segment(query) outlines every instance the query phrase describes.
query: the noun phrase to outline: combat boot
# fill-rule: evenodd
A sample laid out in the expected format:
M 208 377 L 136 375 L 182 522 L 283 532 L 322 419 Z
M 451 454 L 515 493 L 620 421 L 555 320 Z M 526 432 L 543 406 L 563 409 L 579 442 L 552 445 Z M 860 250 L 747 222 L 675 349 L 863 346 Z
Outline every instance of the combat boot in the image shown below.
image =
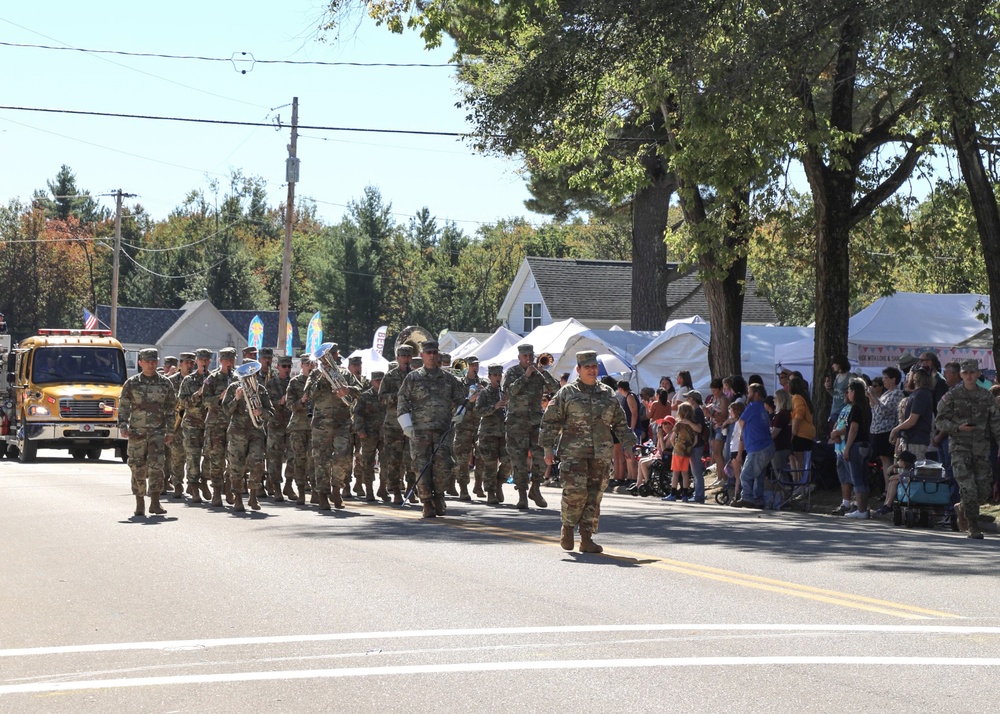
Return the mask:
M 483 489 L 483 480 L 481 476 L 476 476 L 474 484 L 473 493 L 475 495 L 479 498 L 485 498 L 486 496 Z
M 201 495 L 199 485 L 197 482 L 189 482 L 187 491 L 191 498 L 191 503 L 199 503 L 204 502 Z
M 504 498 L 503 486 L 506 481 L 502 478 L 498 476 L 496 480 L 496 495 L 498 503 L 503 503 L 505 499 Z
M 136 505 L 134 513 L 135 516 L 145 516 L 145 501 L 143 496 L 137 495 L 135 497 L 136 501 Z
M 174 484 L 173 489 L 172 497 L 176 499 L 183 499 L 184 493 L 183 484 L 179 482 Z
M 333 505 L 336 509 L 341 509 L 345 508 L 342 492 L 334 489 L 331 494 Z M 348 494 L 350 490 L 345 487 L 345 490 L 348 490 Z
M 167 511 L 161 507 L 159 499 L 160 495 L 155 493 L 150 495 L 149 514 L 162 515 L 167 513 Z
M 310 496 L 310 504 L 320 504 L 320 499 L 317 490 L 313 489 Z
M 223 489 L 226 500 L 227 503 L 231 505 L 234 504 L 234 495 L 229 478 L 224 476 L 223 479 Z
M 460 496 L 456 488 L 454 480 L 450 480 L 445 490 L 445 494 L 455 497 Z
M 429 499 L 422 504 L 422 518 L 434 518 L 437 514 L 433 503 Z
M 258 496 L 254 493 L 251 493 L 249 497 L 248 504 L 251 509 L 256 511 L 261 509 Z
M 351 500 L 353 497 L 351 490 L 350 484 L 345 484 L 343 488 L 339 492 L 333 492 L 342 500 Z
M 212 488 L 210 505 L 214 507 L 223 507 L 222 497 L 222 493 L 220 488 L 213 486 Z
M 563 524 L 561 529 L 560 546 L 567 551 L 572 551 L 574 548 L 574 527 Z
M 298 492 L 296 500 L 296 505 L 304 506 L 306 502 L 305 489 L 303 488 Z
M 459 500 L 463 502 L 471 502 L 471 497 L 468 491 L 468 484 L 459 484 Z
M 414 504 L 420 503 L 419 502 L 415 487 L 411 492 L 409 498 L 409 503 Z
M 984 537 L 979 522 L 979 512 L 980 508 L 978 503 L 974 503 L 967 509 L 966 518 L 968 522 L 969 530 L 968 537 L 974 539 L 983 539 Z
M 520 510 L 524 510 L 528 509 L 528 503 L 527 488 L 518 486 L 514 488 L 518 494 L 518 500 L 516 506 L 516 508 Z
M 392 505 L 397 506 L 402 506 L 404 503 L 404 497 L 401 488 L 397 487 L 393 489 Z
M 592 540 L 592 530 L 588 527 L 585 529 L 581 523 L 580 532 L 580 540 L 579 551 L 583 553 L 599 553 L 603 552 L 603 548 Z
M 444 496 L 443 494 L 436 494 L 434 497 L 434 507 L 437 513 L 437 515 L 442 516 L 446 515 L 446 511 L 447 509 Z
M 370 503 L 372 502 L 376 502 L 376 495 L 374 485 L 374 483 L 369 483 L 365 485 L 365 501 Z
M 245 506 L 244 506 L 242 493 L 233 493 L 233 512 L 245 512 Z M 257 494 L 251 493 L 251 498 L 254 498 Z
M 282 494 L 290 500 L 296 500 L 297 498 L 293 485 L 292 481 L 289 477 L 286 481 Z
M 380 479 L 380 484 L 376 494 L 382 501 L 386 503 L 390 502 L 391 498 L 388 492 L 386 484 L 384 479 Z
M 960 502 L 954 505 L 954 511 L 956 518 L 959 531 L 965 532 L 969 532 L 969 523 L 966 516 L 963 503 Z
M 536 478 L 532 478 L 529 493 L 529 497 L 539 508 L 543 508 L 547 507 L 547 502 L 541 494 L 539 480 Z
M 486 492 L 486 501 L 487 505 L 498 505 L 499 503 L 496 490 L 491 489 Z
M 203 479 L 202 479 L 199 484 L 202 499 L 207 500 L 212 500 L 212 494 L 209 488 L 209 484 Z
M 319 493 L 317 497 L 318 505 L 318 509 L 322 511 L 326 511 L 331 510 L 331 507 L 329 499 L 329 495 L 324 493 Z
M 363 483 L 361 479 L 357 478 L 355 482 L 354 490 L 354 494 L 360 499 L 365 499 L 365 488 Z

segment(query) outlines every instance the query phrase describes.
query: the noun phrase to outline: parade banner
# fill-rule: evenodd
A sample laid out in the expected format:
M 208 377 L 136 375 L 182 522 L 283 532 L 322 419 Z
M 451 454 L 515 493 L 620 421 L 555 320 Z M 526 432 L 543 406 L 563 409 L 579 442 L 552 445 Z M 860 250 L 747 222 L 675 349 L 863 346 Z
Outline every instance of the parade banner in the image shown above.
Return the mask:
M 323 331 L 320 311 L 317 311 L 310 320 L 307 331 L 305 350 L 310 353 L 315 352 L 323 342 Z
M 882 369 L 889 366 L 898 366 L 899 359 L 903 354 L 908 352 L 915 356 L 928 351 L 936 354 L 942 365 L 948 362 L 959 361 L 966 359 L 973 359 L 977 361 L 982 371 L 993 371 L 996 367 L 992 350 L 983 348 L 971 348 L 967 347 L 951 348 L 916 346 L 880 346 L 858 345 L 858 363 L 860 367 Z
M 263 346 L 264 326 L 262 321 L 258 315 L 255 315 L 249 326 L 247 340 L 248 346 L 255 347 L 259 351 Z
M 384 347 L 387 334 L 387 326 L 383 325 L 375 332 L 372 345 L 372 353 L 374 357 L 381 357 L 383 352 Z
M 286 317 L 286 337 L 285 354 L 291 356 L 293 355 L 293 327 L 290 319 Z

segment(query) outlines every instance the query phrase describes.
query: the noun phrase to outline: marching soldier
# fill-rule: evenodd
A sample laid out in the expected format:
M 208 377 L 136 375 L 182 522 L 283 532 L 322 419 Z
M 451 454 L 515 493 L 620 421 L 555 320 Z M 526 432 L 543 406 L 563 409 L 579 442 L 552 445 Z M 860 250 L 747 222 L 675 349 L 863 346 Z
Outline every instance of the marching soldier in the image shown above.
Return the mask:
M 168 493 L 173 482 L 170 446 L 165 446 L 164 480 L 163 489 L 161 496 L 165 496 Z M 168 356 L 163 359 L 162 366 L 157 370 L 161 375 L 168 378 L 177 373 L 179 360 L 177 356 Z
M 258 496 L 264 471 L 265 450 L 267 438 L 265 426 L 274 413 L 266 389 L 256 380 L 252 381 L 252 388 L 256 394 L 247 394 L 245 390 L 249 388 L 246 381 L 234 378 L 227 387 L 221 402 L 221 409 L 230 420 L 227 436 L 227 470 L 229 483 L 233 493 L 234 512 L 245 512 L 242 493 L 249 492 L 248 505 L 254 510 L 260 510 Z M 252 413 L 258 419 L 259 427 L 253 424 L 249 403 L 255 397 L 260 406 L 255 406 Z M 244 475 L 249 465 L 249 487 L 244 489 Z
M 361 392 L 355 387 L 343 387 L 335 391 L 333 386 L 323 373 L 323 365 L 318 365 L 309 376 L 306 389 L 313 406 L 312 429 L 312 450 L 315 472 L 315 481 L 320 510 L 330 510 L 332 497 L 334 508 L 344 509 L 342 494 L 346 478 L 350 475 L 352 455 L 351 430 L 351 408 L 345 403 L 344 398 L 357 398 Z M 342 370 L 341 377 L 347 384 L 351 378 Z M 336 344 L 331 351 L 336 352 Z
M 630 453 L 636 442 L 634 433 L 628 428 L 624 413 L 613 390 L 596 379 L 599 369 L 595 350 L 576 353 L 578 378 L 558 391 L 543 416 L 539 441 L 544 451 L 545 464 L 553 465 L 555 445 L 559 443 L 560 479 L 563 487 L 561 517 L 562 521 L 560 545 L 566 551 L 574 548 L 574 530 L 579 526 L 581 552 L 600 553 L 604 549 L 592 540 L 596 518 L 613 454 L 612 431 L 619 440 L 626 453 Z
M 498 504 L 504 501 L 502 487 L 511 472 L 510 461 L 505 442 L 505 408 L 507 404 L 507 397 L 499 390 L 503 374 L 503 367 L 499 364 L 493 364 L 488 367 L 489 384 L 481 393 L 475 404 L 475 414 L 479 418 L 478 439 L 475 452 L 476 462 L 475 470 L 477 487 L 482 484 L 486 487 L 487 504 Z
M 178 401 L 175 418 L 171 424 L 173 437 L 171 443 L 166 447 L 167 457 L 166 461 L 167 469 L 167 475 L 173 487 L 173 497 L 177 499 L 183 499 L 184 488 L 183 484 L 186 459 L 182 425 L 184 412 L 183 405 L 179 400 L 180 386 L 184 378 L 193 371 L 195 360 L 195 354 L 191 352 L 181 352 L 179 359 L 179 370 L 174 372 L 167 377 L 178 396 Z
M 188 493 L 194 503 L 200 503 L 203 496 L 206 500 L 212 498 L 206 482 L 202 477 L 202 460 L 205 432 L 205 422 L 207 407 L 202 400 L 204 382 L 208 376 L 208 369 L 212 356 L 212 350 L 201 348 L 195 351 L 196 370 L 182 380 L 179 392 L 179 399 L 184 411 L 181 424 L 183 433 L 184 447 L 187 463 Z
M 453 463 L 448 432 L 453 418 L 454 409 L 462 403 L 466 395 L 461 385 L 452 374 L 440 368 L 437 341 L 430 340 L 421 343 L 422 368 L 407 374 L 399 391 L 397 408 L 399 424 L 410 439 L 414 470 L 417 474 L 417 491 L 423 506 L 422 514 L 425 519 L 446 514 L 444 491 L 452 475 Z M 477 392 L 468 398 L 472 404 L 478 396 Z
M 306 484 L 314 471 L 311 450 L 311 406 L 305 388 L 310 373 L 313 368 L 309 353 L 299 354 L 301 372 L 290 380 L 285 395 L 285 403 L 291 414 L 287 427 L 291 456 L 290 468 L 286 472 L 286 482 L 284 493 L 289 499 L 295 498 L 298 505 L 305 505 Z M 290 485 L 293 478 L 298 489 L 297 495 Z M 318 500 L 314 482 L 313 495 Z
M 507 370 L 502 383 L 502 391 L 508 398 L 506 425 L 506 444 L 512 465 L 515 487 L 519 495 L 517 509 L 527 509 L 529 496 L 541 509 L 548 505 L 538 489 L 543 473 L 539 473 L 543 455 L 538 443 L 539 426 L 542 418 L 541 396 L 546 392 L 556 392 L 559 388 L 558 380 L 536 366 L 532 345 L 522 344 L 518 346 L 518 364 Z M 529 493 L 529 459 L 533 469 Z
M 136 500 L 135 516 L 145 516 L 145 497 L 148 491 L 150 499 L 149 510 L 150 514 L 166 514 L 159 501 L 163 485 L 165 452 L 163 447 L 171 442 L 170 426 L 176 410 L 176 393 L 168 380 L 157 372 L 158 354 L 156 349 L 147 348 L 139 352 L 138 361 L 141 372 L 128 379 L 121 389 L 119 405 L 119 427 L 122 437 L 128 440 L 128 463 L 132 473 L 131 484 Z
M 250 361 L 258 361 L 258 351 L 256 347 L 252 345 L 248 345 L 242 349 L 242 363 L 246 363 Z
M 353 409 L 353 430 L 362 445 L 361 459 L 356 461 L 356 471 L 365 484 L 364 498 L 369 502 L 377 501 L 374 489 L 374 470 L 376 454 L 381 454 L 383 446 L 382 435 L 382 426 L 385 416 L 385 410 L 379 401 L 377 392 L 385 373 L 375 370 L 371 375 L 371 383 L 369 388 L 362 392 Z M 380 479 L 378 495 L 384 502 L 390 501 L 384 474 Z
M 398 393 L 404 379 L 411 371 L 411 365 L 413 349 L 411 345 L 399 345 L 396 351 L 398 367 L 391 369 L 382 380 L 378 393 L 379 399 L 385 411 L 383 427 L 384 452 L 380 454 L 380 481 L 386 484 L 393 497 L 394 505 L 403 505 L 403 495 L 400 478 L 404 468 L 404 451 L 408 454 L 410 449 L 408 439 L 401 428 L 397 418 Z
M 475 410 L 469 409 L 460 423 L 455 426 L 453 448 L 455 461 L 454 478 L 459 487 L 459 500 L 468 502 L 472 500 L 468 491 L 470 464 L 475 446 L 476 438 L 479 426 L 479 416 Z M 474 385 L 477 390 L 485 387 L 486 383 L 479 378 L 479 360 L 477 356 L 471 356 L 467 358 L 468 368 L 467 373 L 459 377 L 465 395 Z M 475 494 L 481 498 L 485 497 L 480 479 L 477 472 L 474 490 Z
M 229 502 L 233 503 L 230 485 L 225 477 L 227 431 L 230 420 L 221 408 L 221 400 L 227 388 L 234 378 L 233 373 L 236 356 L 236 348 L 224 348 L 219 351 L 219 367 L 208 376 L 202 386 L 201 400 L 206 409 L 204 448 L 205 477 L 210 480 L 212 488 L 211 506 L 222 507 L 222 497 L 224 491 Z
M 274 412 L 267 422 L 267 490 L 274 502 L 284 501 L 282 490 L 282 473 L 288 448 L 288 426 L 292 413 L 287 402 L 286 394 L 290 380 L 292 356 L 279 356 L 277 370 L 270 372 L 266 382 L 266 390 Z M 283 492 L 291 498 L 295 497 L 291 488 L 290 476 Z M 265 373 L 262 365 L 261 373 Z
M 179 361 L 177 356 L 168 356 L 163 359 L 162 375 L 168 377 L 177 372 Z
M 364 482 L 362 464 L 362 443 L 356 430 L 352 423 L 352 473 L 355 479 L 354 494 L 359 498 L 365 498 Z M 353 379 L 354 383 L 362 393 L 370 387 L 370 382 L 363 375 L 363 361 L 361 356 L 353 356 L 348 359 L 347 371 Z M 348 500 L 352 497 L 351 493 L 350 478 L 348 478 L 343 490 L 343 498 Z

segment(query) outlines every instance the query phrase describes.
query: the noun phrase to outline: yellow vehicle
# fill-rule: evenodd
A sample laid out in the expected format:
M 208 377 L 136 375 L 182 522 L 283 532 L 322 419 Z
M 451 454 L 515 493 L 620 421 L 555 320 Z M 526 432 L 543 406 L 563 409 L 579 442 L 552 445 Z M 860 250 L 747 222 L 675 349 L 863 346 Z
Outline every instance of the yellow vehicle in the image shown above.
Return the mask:
M 119 395 L 127 376 L 125 353 L 120 343 L 106 330 L 50 329 L 21 341 L 8 355 L 6 379 L 9 393 L 10 428 L 6 440 L 7 453 L 12 457 L 16 454 L 24 464 L 35 460 L 38 449 L 67 449 L 75 459 L 99 459 L 104 448 L 115 448 L 119 457 L 127 453 L 127 442 L 121 439 L 117 424 Z

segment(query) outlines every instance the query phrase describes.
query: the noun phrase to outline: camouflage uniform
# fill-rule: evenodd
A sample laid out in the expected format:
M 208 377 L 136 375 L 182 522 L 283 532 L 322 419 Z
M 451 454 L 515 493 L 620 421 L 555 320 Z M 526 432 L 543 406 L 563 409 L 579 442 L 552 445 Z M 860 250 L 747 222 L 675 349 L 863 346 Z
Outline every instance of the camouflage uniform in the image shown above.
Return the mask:
M 586 385 L 578 378 L 558 391 L 545 411 L 542 421 L 539 442 L 546 456 L 554 455 L 555 445 L 559 443 L 560 479 L 563 486 L 561 518 L 564 528 L 569 530 L 571 550 L 573 529 L 579 524 L 581 538 L 588 542 L 592 533 L 613 454 L 612 430 L 619 439 L 625 452 L 629 454 L 637 441 L 626 423 L 625 416 L 614 391 L 599 381 L 593 385 Z M 592 355 L 596 364 L 596 352 L 585 352 L 578 355 L 578 362 Z
M 169 423 L 168 427 L 173 437 L 171 444 L 166 446 L 166 476 L 169 481 L 169 485 L 173 485 L 179 497 L 183 496 L 182 491 L 185 471 L 186 455 L 184 446 L 182 421 L 183 415 L 183 408 L 178 400 L 177 410 Z M 179 395 L 180 386 L 185 375 L 178 371 L 167 377 L 176 395 Z
M 314 464 L 316 488 L 321 500 L 332 495 L 335 506 L 342 507 L 340 500 L 345 481 L 350 475 L 352 453 L 351 446 L 351 410 L 334 391 L 330 382 L 323 374 L 321 369 L 316 368 L 309 375 L 306 385 L 306 391 L 313 405 L 312 428 L 312 452 Z M 359 394 L 355 387 L 351 387 L 351 395 L 356 399 Z M 348 373 L 341 371 L 342 376 Z M 351 382 L 345 377 L 345 382 Z
M 187 473 L 190 492 L 195 490 L 201 482 L 202 470 L 202 458 L 205 434 L 205 420 L 207 409 L 201 395 L 197 394 L 209 374 L 195 371 L 182 380 L 179 391 L 179 399 L 184 410 L 182 428 L 187 467 Z
M 520 501 L 527 505 L 523 492 L 527 491 L 529 484 L 529 456 L 534 471 L 542 470 L 532 479 L 534 492 L 544 472 L 542 465 L 543 454 L 538 442 L 539 427 L 542 417 L 542 395 L 546 392 L 554 392 L 559 389 L 558 381 L 544 371 L 538 371 L 525 378 L 526 369 L 519 364 L 507 370 L 502 383 L 502 390 L 508 397 L 506 424 L 506 444 L 512 467 L 515 487 L 522 495 Z
M 260 417 L 261 427 L 254 427 L 246 404 L 247 399 L 245 394 L 237 398 L 236 394 L 241 385 L 240 380 L 234 379 L 227 388 L 221 400 L 221 410 L 229 419 L 227 438 L 227 476 L 234 494 L 250 493 L 254 497 L 260 489 L 265 467 L 265 449 L 267 440 L 266 425 L 274 413 L 267 390 L 258 383 L 256 389 L 263 413 Z M 249 490 L 244 488 L 244 476 L 249 461 Z
M 280 403 L 285 397 L 290 381 L 290 377 L 282 377 L 275 371 L 267 380 L 266 389 L 273 412 L 267 423 L 267 473 L 268 493 L 276 500 L 282 500 L 282 475 L 289 443 L 288 426 L 292 413 L 287 403 Z
M 291 416 L 287 425 L 291 455 L 290 469 L 298 491 L 298 501 L 303 504 L 306 485 L 314 471 L 311 450 L 311 407 L 307 399 L 305 404 L 302 400 L 308 375 L 301 373 L 290 379 L 286 392 L 286 405 L 290 408 Z
M 350 497 L 350 478 L 353 474 L 355 482 L 354 491 L 359 497 L 364 497 L 364 485 L 362 443 L 352 420 L 351 435 L 352 466 L 345 484 L 344 497 Z M 356 385 L 360 394 L 371 387 L 370 381 L 362 375 L 355 375 L 349 371 L 344 374 L 350 384 Z M 360 365 L 361 360 L 357 358 Z
M 939 401 L 935 427 L 948 435 L 951 460 L 954 477 L 959 486 L 961 501 L 955 508 L 963 511 L 971 534 L 980 532 L 977 520 L 981 504 L 991 496 L 992 477 L 989 457 L 990 435 L 1000 442 L 1000 411 L 990 392 L 978 387 L 972 390 L 966 389 L 964 384 L 960 383 L 949 390 Z M 974 424 L 973 430 L 960 430 L 961 425 Z M 978 364 L 972 359 L 971 366 L 978 372 Z M 964 361 L 961 369 L 967 369 Z
M 201 400 L 207 411 L 205 422 L 204 453 L 204 477 L 210 480 L 213 490 L 213 500 L 219 505 L 217 495 L 229 490 L 225 480 L 226 468 L 227 434 L 229 419 L 221 407 L 221 400 L 230 383 L 235 379 L 232 372 L 223 372 L 221 367 L 209 374 L 205 381 Z
M 163 441 L 173 425 L 177 401 L 176 393 L 168 380 L 158 373 L 149 378 L 140 373 L 128 379 L 122 387 L 119 404 L 119 427 L 128 429 L 128 462 L 132 476 L 131 481 L 132 493 L 138 497 L 144 497 L 148 492 L 158 497 L 163 488 L 165 454 Z
M 397 367 L 388 372 L 381 383 L 378 395 L 379 400 L 385 410 L 385 416 L 383 424 L 383 440 L 384 450 L 380 455 L 380 480 L 385 482 L 389 490 L 394 493 L 401 489 L 401 475 L 405 470 L 409 475 L 411 467 L 410 445 L 397 420 L 398 392 L 407 374 Z M 397 504 L 402 502 L 397 497 Z
M 450 440 L 446 437 L 442 440 L 451 425 L 454 409 L 466 398 L 466 392 L 452 374 L 442 369 L 421 368 L 407 375 L 399 391 L 397 403 L 398 415 L 410 414 L 414 435 L 411 445 L 411 452 L 414 468 L 417 473 L 417 493 L 422 502 L 428 505 L 434 497 L 433 507 L 439 515 L 444 515 L 444 492 L 452 473 L 453 465 Z M 432 451 L 440 444 L 432 464 L 428 464 Z
M 385 410 L 380 402 L 377 394 L 370 387 L 362 392 L 353 409 L 353 431 L 362 444 L 362 455 L 357 470 L 366 488 L 366 497 L 368 501 L 375 501 L 375 495 L 373 490 L 376 454 L 383 454 L 382 426 L 385 418 Z M 378 494 L 388 501 L 386 480 L 383 475 Z
M 476 461 L 475 469 L 477 482 L 481 482 L 486 488 L 489 503 L 498 502 L 504 484 L 511 472 L 510 458 L 505 447 L 505 417 L 503 408 L 498 406 L 502 395 L 500 389 L 487 386 L 480 394 L 475 404 L 474 411 L 479 420 L 478 433 L 478 440 L 475 453 Z
M 474 409 L 469 409 L 460 423 L 455 426 L 454 430 L 453 449 L 455 464 L 453 479 L 461 486 L 462 500 L 471 500 L 467 492 L 469 481 L 470 462 L 475 446 L 480 417 Z M 485 380 L 477 378 L 470 380 L 467 374 L 459 379 L 464 395 L 468 395 L 470 387 L 474 384 L 482 391 L 488 384 Z

